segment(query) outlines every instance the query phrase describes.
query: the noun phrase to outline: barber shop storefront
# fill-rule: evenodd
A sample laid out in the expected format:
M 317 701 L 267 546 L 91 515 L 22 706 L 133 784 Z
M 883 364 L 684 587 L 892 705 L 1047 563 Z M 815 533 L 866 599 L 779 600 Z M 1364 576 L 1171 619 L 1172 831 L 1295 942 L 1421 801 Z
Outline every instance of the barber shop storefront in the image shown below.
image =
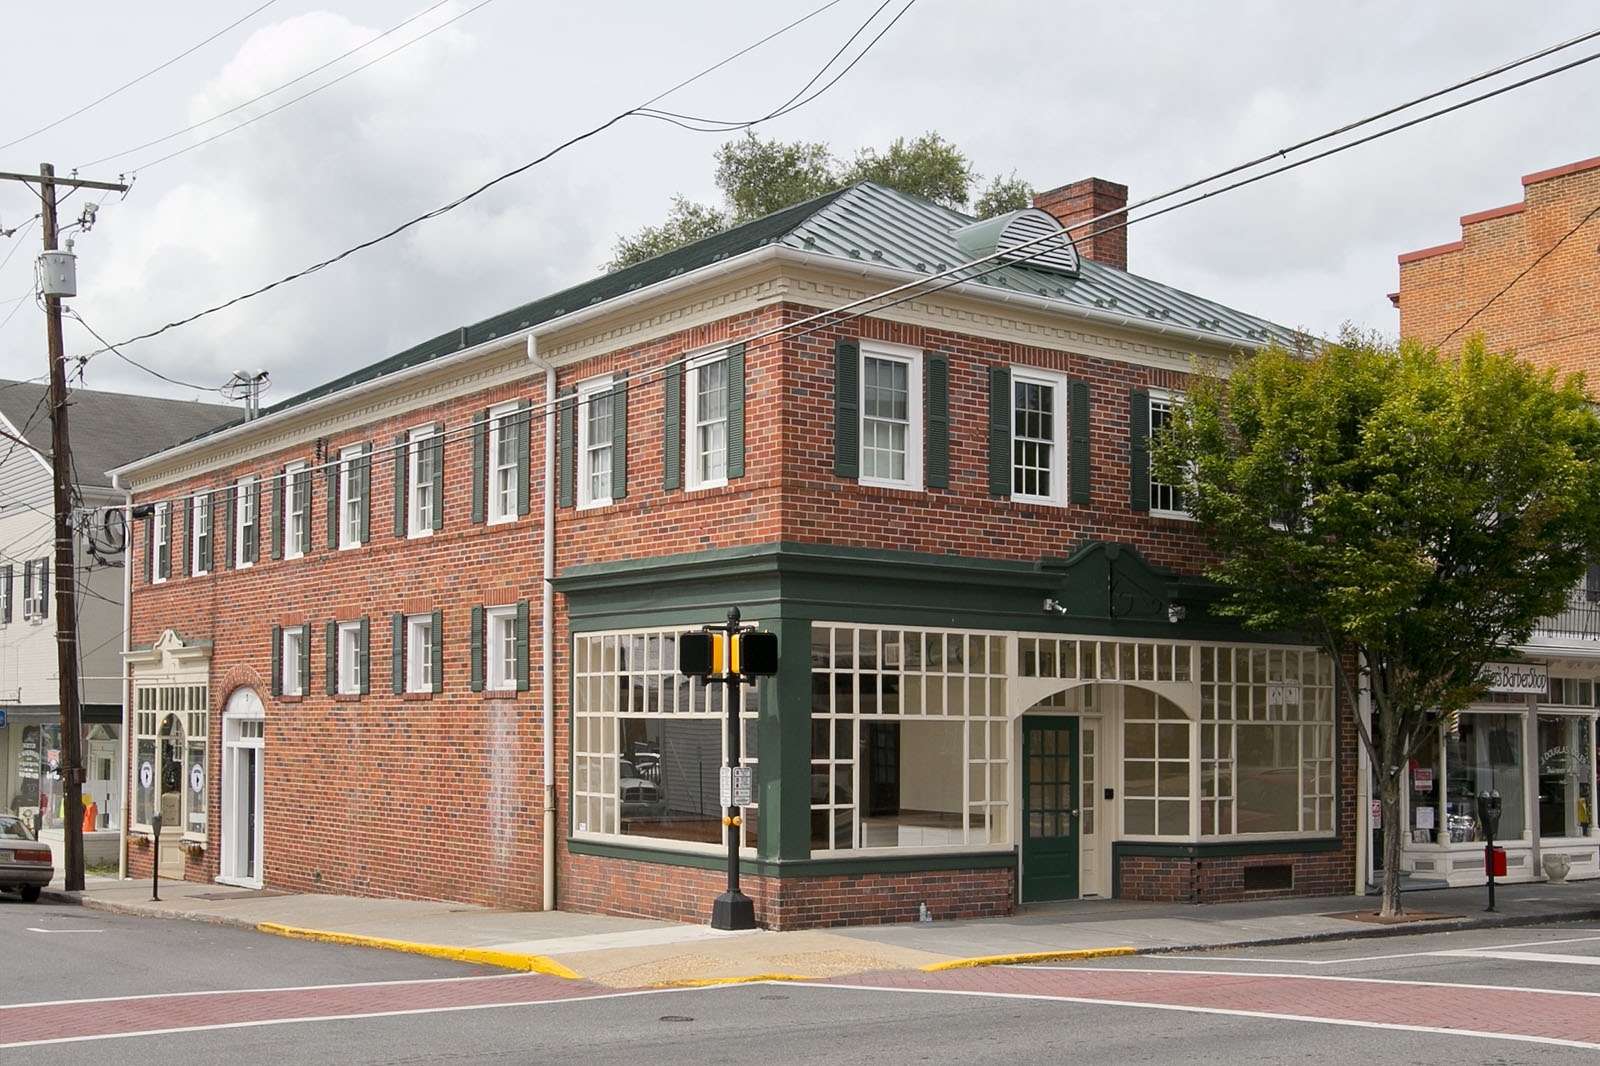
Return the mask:
M 1600 680 L 1559 675 L 1560 666 L 1519 664 L 1495 679 L 1490 696 L 1443 723 L 1439 736 L 1409 765 L 1405 793 L 1409 833 L 1403 856 L 1404 869 L 1417 878 L 1466 885 L 1484 882 L 1486 830 L 1477 815 L 1477 796 L 1498 792 L 1502 815 L 1493 842 L 1506 851 L 1506 879 L 1520 881 L 1600 876 L 1600 838 L 1595 827 L 1596 763 L 1596 721 L 1600 708 Z

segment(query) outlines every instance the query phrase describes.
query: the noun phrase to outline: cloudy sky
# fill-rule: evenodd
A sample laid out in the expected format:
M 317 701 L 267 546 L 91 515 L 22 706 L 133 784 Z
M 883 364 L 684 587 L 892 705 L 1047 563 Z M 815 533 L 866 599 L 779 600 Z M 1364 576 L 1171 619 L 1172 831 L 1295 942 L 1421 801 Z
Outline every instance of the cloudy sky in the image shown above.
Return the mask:
M 72 5 L 7 2 L 0 17 L 0 171 L 36 174 L 42 161 L 92 180 L 134 179 L 130 194 L 76 193 L 61 206 L 65 226 L 98 201 L 98 222 L 75 238 L 80 288 L 64 331 L 69 358 L 118 345 L 81 365 L 89 388 L 206 398 L 237 369 L 270 371 L 270 403 L 410 345 L 593 276 L 620 235 L 662 218 L 674 193 L 714 202 L 713 151 L 733 133 L 699 131 L 630 116 L 451 211 L 312 274 L 150 339 L 120 343 L 248 293 L 386 233 L 650 100 L 824 5 L 815 17 L 654 103 L 672 112 L 738 122 L 763 117 L 796 95 L 863 24 L 844 61 L 860 60 L 813 102 L 755 128 L 762 137 L 828 141 L 840 157 L 934 129 L 961 148 L 981 174 L 1014 173 L 1041 190 L 1093 175 L 1129 184 L 1134 200 L 1158 195 L 1600 28 L 1600 11 L 1583 0 L 1525 0 L 1515 8 L 1479 0 L 1167 0 L 851 0 L 751 3 L 747 0 L 591 0 L 583 5 L 534 0 L 76 0 Z M 1397 254 L 1459 238 L 1459 216 L 1521 199 L 1521 175 L 1600 155 L 1600 62 L 1592 62 L 1131 228 L 1131 269 L 1255 314 L 1326 335 L 1345 322 L 1392 333 Z M 0 378 L 39 379 L 45 372 L 43 317 L 32 292 L 40 235 L 33 187 L 0 180 L 0 327 Z M 1599 37 L 1485 84 L 1490 87 L 1600 53 Z M 1361 131 L 1379 130 L 1420 114 L 1414 110 Z

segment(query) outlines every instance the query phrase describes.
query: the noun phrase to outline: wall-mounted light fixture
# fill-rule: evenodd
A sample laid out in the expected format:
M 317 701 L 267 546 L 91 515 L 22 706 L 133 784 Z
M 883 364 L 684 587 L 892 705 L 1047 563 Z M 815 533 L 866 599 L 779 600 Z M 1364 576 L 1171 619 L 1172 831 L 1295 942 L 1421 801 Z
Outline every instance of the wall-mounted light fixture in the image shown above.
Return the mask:
M 1046 614 L 1054 612 L 1063 616 L 1067 615 L 1067 607 L 1055 599 L 1046 597 L 1043 602 L 1043 610 Z
M 1175 624 L 1184 620 L 1187 615 L 1187 610 L 1186 606 L 1178 604 L 1169 604 L 1167 611 L 1167 615 L 1169 622 Z

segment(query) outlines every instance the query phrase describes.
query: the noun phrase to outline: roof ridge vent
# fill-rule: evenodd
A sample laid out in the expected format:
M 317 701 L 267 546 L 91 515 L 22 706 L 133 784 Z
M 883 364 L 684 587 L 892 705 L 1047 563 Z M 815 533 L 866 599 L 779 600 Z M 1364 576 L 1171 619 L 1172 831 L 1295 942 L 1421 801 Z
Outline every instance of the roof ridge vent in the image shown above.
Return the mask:
M 1058 219 L 1047 212 L 1036 208 L 1026 208 L 954 229 L 950 233 L 962 251 L 973 260 L 997 254 L 999 260 L 1076 277 L 1079 273 L 1079 256 L 1071 238 Z

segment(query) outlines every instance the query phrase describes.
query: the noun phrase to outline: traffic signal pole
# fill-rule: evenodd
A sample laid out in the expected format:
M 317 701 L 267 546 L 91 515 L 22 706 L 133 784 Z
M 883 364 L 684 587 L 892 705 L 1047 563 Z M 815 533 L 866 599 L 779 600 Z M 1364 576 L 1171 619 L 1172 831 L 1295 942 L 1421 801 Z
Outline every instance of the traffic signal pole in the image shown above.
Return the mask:
M 756 929 L 753 901 L 741 891 L 739 858 L 741 815 L 733 785 L 742 759 L 741 717 L 743 676 L 738 671 L 737 642 L 741 633 L 739 608 L 731 606 L 727 613 L 727 654 L 730 660 L 726 668 L 726 707 L 727 795 L 723 821 L 727 846 L 727 890 L 713 901 L 711 928 L 722 930 Z

